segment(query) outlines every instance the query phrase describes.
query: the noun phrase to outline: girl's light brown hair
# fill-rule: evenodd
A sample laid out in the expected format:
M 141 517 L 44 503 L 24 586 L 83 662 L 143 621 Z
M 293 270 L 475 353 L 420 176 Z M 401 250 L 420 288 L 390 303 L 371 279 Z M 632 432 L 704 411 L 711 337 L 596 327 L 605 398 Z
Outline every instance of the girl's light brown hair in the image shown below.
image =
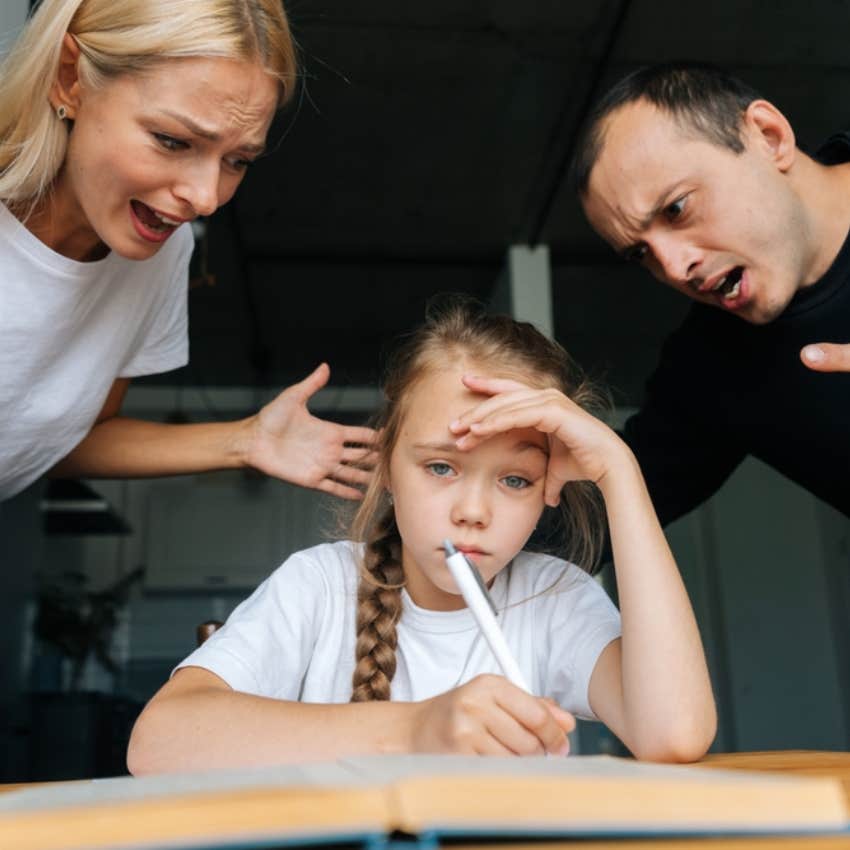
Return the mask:
M 69 32 L 80 48 L 79 70 L 84 81 L 93 88 L 123 74 L 140 73 L 172 58 L 223 58 L 257 62 L 280 83 L 280 104 L 286 102 L 294 91 L 297 69 L 296 52 L 281 0 L 43 0 L 0 67 L 0 200 L 26 215 L 46 195 L 66 156 L 68 130 L 65 122 L 58 120 L 48 98 L 59 68 L 63 36 Z
M 602 395 L 584 378 L 564 349 L 538 331 L 533 325 L 504 316 L 488 315 L 478 303 L 462 297 L 445 300 L 430 309 L 423 326 L 406 338 L 393 356 L 383 385 L 385 402 L 374 423 L 379 432 L 378 466 L 351 525 L 350 536 L 363 544 L 358 594 L 356 658 L 351 701 L 388 700 L 396 666 L 397 624 L 401 614 L 401 590 L 404 585 L 400 536 L 386 491 L 390 458 L 415 388 L 426 374 L 466 361 L 491 375 L 512 378 L 537 388 L 557 388 L 587 410 L 597 411 L 602 405 Z M 563 487 L 560 510 L 563 518 L 564 541 L 556 553 L 591 571 L 598 559 L 604 532 L 602 505 L 597 489 L 589 482 L 572 482 Z

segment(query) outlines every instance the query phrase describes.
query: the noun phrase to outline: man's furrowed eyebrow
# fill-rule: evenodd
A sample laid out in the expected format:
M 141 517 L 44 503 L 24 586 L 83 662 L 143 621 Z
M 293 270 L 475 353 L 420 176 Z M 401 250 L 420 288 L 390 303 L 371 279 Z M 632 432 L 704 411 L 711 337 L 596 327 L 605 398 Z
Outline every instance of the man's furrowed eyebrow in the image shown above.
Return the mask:
M 670 196 L 674 195 L 680 181 L 677 181 L 665 187 L 664 190 L 657 195 L 657 200 L 649 212 L 641 218 L 635 218 L 634 228 L 638 233 L 642 233 L 649 228 L 658 215 L 670 204 Z M 627 245 L 616 252 L 625 260 L 630 261 L 635 251 L 640 249 L 642 243 L 636 242 Z
M 205 128 L 187 116 L 180 113 L 165 109 L 161 110 L 161 113 L 179 122 L 191 132 L 195 135 L 213 142 L 219 141 L 222 137 L 216 131 Z M 239 149 L 252 154 L 261 155 L 265 150 L 265 145 L 247 142 L 239 146 Z
M 670 197 L 675 194 L 680 181 L 677 181 L 663 188 L 665 189 L 657 195 L 657 200 L 651 209 L 643 218 L 639 220 L 639 228 L 641 232 L 647 229 L 655 219 L 670 203 Z

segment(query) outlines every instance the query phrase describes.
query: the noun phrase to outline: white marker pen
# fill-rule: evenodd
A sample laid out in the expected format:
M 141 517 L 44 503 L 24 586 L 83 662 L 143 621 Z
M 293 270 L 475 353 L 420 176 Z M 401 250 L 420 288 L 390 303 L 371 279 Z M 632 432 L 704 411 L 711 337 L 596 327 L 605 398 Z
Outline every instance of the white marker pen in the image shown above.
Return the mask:
M 446 563 L 468 607 L 474 616 L 489 646 L 507 679 L 527 692 L 531 692 L 516 661 L 512 655 L 496 619 L 497 612 L 478 570 L 449 540 L 445 540 L 443 546 L 446 556 Z

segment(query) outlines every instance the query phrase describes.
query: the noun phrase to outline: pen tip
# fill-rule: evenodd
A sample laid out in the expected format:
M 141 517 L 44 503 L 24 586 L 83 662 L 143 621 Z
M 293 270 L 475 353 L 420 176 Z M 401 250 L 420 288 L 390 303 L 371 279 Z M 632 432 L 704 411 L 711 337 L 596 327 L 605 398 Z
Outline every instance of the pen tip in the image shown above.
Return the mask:
M 456 553 L 457 551 L 450 540 L 445 539 L 443 543 L 443 547 L 445 551 L 447 556 L 450 556 Z

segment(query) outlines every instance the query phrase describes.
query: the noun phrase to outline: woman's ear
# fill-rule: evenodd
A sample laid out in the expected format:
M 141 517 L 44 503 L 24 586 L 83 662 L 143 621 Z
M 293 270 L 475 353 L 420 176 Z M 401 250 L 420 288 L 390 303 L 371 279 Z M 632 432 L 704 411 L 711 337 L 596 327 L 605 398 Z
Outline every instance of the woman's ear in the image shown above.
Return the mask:
M 79 68 L 80 49 L 76 40 L 70 33 L 66 33 L 63 39 L 57 75 L 51 88 L 49 99 L 54 111 L 59 111 L 60 107 L 64 107 L 64 117 L 74 120 L 80 105 L 80 87 Z

